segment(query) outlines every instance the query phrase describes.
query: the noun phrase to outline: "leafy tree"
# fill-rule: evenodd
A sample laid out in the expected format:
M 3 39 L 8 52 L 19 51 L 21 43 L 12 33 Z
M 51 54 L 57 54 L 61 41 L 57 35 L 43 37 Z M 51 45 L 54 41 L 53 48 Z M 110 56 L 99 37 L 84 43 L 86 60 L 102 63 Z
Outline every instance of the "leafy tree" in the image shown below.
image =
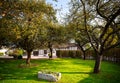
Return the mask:
M 69 37 L 70 39 L 74 39 L 76 44 L 76 46 L 77 44 L 82 52 L 83 58 L 85 61 L 86 57 L 86 51 L 90 49 L 90 44 L 84 29 L 82 29 L 83 26 L 81 24 L 79 25 L 75 22 L 79 20 L 77 18 L 76 21 L 73 21 L 69 23 L 67 27 L 67 31 L 70 32 L 67 34 L 70 34 Z M 71 34 L 71 33 L 72 33 L 73 34 Z M 70 36 L 71 36 L 71 37 L 70 38 Z
M 45 1 L 41 0 L 24 0 L 26 1 L 22 0 L 23 1 L 19 0 L 18 1 L 14 0 L 10 0 L 8 1 L 1 1 L 1 6 L 3 10 L 2 9 L 2 13 L 3 11 L 2 16 L 3 14 L 2 19 L 4 18 L 8 19 L 9 18 L 11 19 L 6 21 L 8 22 L 12 22 L 7 26 L 9 27 L 11 31 L 9 32 L 11 32 L 10 37 L 11 41 L 18 46 L 24 49 L 27 53 L 27 57 L 26 64 L 30 64 L 31 52 L 35 49 L 39 47 L 41 47 L 39 46 L 44 44 L 42 44 L 43 39 L 45 36 L 44 31 L 45 33 L 44 29 L 45 30 L 44 28 L 46 24 L 46 22 L 48 19 L 48 17 L 51 18 L 55 19 L 55 12 L 51 5 L 45 3 Z M 11 5 L 12 4 L 14 5 Z
M 100 66 L 102 58 L 104 52 L 109 50 L 110 49 L 115 47 L 119 45 L 120 43 L 120 41 L 117 39 L 120 37 L 119 33 L 120 35 L 119 31 L 120 33 L 120 28 L 118 28 L 116 23 L 115 21 L 120 14 L 120 1 L 114 0 L 116 1 L 112 0 L 104 1 L 105 2 L 98 0 L 97 1 L 96 8 L 96 12 L 97 12 L 99 16 L 101 16 L 106 23 L 105 24 L 101 29 L 100 27 L 100 30 L 101 32 L 99 37 L 97 38 L 99 39 L 98 43 L 95 43 L 99 45 L 99 46 L 95 47 L 97 46 L 93 45 L 93 43 L 91 43 L 93 48 L 94 48 L 95 51 L 97 55 L 96 57 L 96 61 L 94 69 L 94 73 L 98 73 L 100 70 Z
M 84 12 L 82 10 L 82 4 L 79 4 L 81 3 L 77 0 L 71 0 L 70 7 L 71 5 L 70 10 L 71 13 L 68 15 L 68 30 L 71 37 L 72 38 L 74 39 L 76 43 L 79 47 L 81 49 L 83 56 L 84 61 L 86 59 L 86 55 L 85 52 L 90 49 L 89 39 L 87 37 L 85 26 L 86 27 L 89 25 L 86 23 L 84 23 L 84 18 L 83 14 Z M 87 14 L 86 19 L 89 20 L 90 12 L 91 11 L 87 11 Z M 71 30 L 72 28 L 72 32 Z
M 90 43 L 94 50 L 96 54 L 96 57 L 94 69 L 94 73 L 99 73 L 100 69 L 101 62 L 102 58 L 104 52 L 119 45 L 120 45 L 119 36 L 120 38 L 120 28 L 117 26 L 119 26 L 119 22 L 118 19 L 119 21 L 120 11 L 120 1 L 116 0 L 96 0 L 98 1 L 94 0 L 88 0 L 90 1 L 84 0 L 86 1 L 80 0 L 74 0 L 77 1 L 77 2 L 78 5 L 82 5 L 83 6 L 79 6 L 79 7 L 76 11 L 83 11 L 82 12 L 84 21 L 82 22 L 81 21 L 81 25 L 83 23 L 84 25 L 85 32 Z M 90 14 L 86 13 L 89 11 L 87 10 L 90 10 Z M 77 13 L 75 12 L 75 14 L 73 13 L 72 17 Z M 78 17 L 81 18 L 80 16 Z M 80 12 L 79 16 L 80 14 L 81 14 Z M 94 23 L 93 21 L 94 19 Z M 95 21 L 96 19 L 96 23 Z M 73 0 L 72 1 L 74 2 Z
M 47 34 L 46 39 L 47 45 L 50 51 L 49 59 L 50 58 L 52 58 L 53 54 L 53 46 L 54 48 L 59 44 L 64 43 L 66 41 L 65 32 L 65 28 L 57 24 L 53 23 L 49 23 L 48 27 L 47 25 L 46 27 L 47 33 L 46 31 Z

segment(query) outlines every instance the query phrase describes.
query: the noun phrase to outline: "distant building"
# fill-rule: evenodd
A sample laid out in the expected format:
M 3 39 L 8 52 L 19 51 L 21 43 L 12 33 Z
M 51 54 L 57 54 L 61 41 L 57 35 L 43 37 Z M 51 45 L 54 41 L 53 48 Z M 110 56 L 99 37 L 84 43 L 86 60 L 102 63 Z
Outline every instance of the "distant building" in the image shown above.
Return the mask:
M 79 46 L 77 44 L 73 43 L 67 43 L 69 44 L 65 44 L 58 47 L 57 50 L 78 50 L 79 48 Z
M 49 49 L 41 49 L 37 50 L 34 50 L 32 53 L 33 56 L 48 56 L 49 52 L 50 53 Z M 53 50 L 53 56 L 57 55 L 56 54 L 56 50 L 54 48 Z
M 56 50 L 78 50 L 80 48 L 74 43 L 67 43 L 69 44 L 64 44 L 56 46 L 53 46 L 53 56 L 56 56 Z M 34 50 L 32 53 L 33 56 L 48 56 L 49 52 L 50 53 L 49 49 L 41 49 L 37 50 Z

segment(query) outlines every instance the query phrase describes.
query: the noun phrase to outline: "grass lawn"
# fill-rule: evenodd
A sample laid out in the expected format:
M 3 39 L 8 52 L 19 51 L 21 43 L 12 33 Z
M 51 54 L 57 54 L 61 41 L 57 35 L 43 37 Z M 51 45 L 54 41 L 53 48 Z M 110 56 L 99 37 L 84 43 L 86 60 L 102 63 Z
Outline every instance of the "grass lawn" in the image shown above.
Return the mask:
M 102 62 L 101 72 L 98 74 L 93 74 L 94 60 L 87 60 L 73 59 L 59 59 L 51 60 L 43 59 L 35 60 L 31 60 L 31 63 L 34 64 L 30 67 L 25 67 L 20 65 L 25 63 L 25 60 L 10 60 L 0 59 L 0 83 L 51 83 L 53 82 L 44 81 L 46 80 L 41 80 L 37 79 L 37 72 L 41 70 L 48 70 L 52 71 L 61 72 L 62 74 L 62 78 L 56 83 L 116 83 L 120 82 L 120 65 L 115 64 L 107 62 Z

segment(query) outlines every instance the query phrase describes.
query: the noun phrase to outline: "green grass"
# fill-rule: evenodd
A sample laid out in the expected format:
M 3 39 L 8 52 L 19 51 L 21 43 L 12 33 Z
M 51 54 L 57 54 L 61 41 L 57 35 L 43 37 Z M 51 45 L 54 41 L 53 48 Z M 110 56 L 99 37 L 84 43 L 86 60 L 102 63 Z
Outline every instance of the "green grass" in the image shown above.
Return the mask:
M 87 60 L 73 59 L 62 59 L 48 60 L 44 59 L 36 60 L 31 60 L 31 63 L 34 64 L 33 66 L 29 67 L 21 67 L 20 65 L 26 62 L 24 61 L 26 60 L 6 60 L 1 59 L 0 62 L 0 83 L 51 83 L 53 82 L 44 81 L 46 80 L 41 80 L 37 79 L 37 72 L 41 70 L 48 70 L 52 71 L 61 72 L 62 74 L 62 78 L 56 83 L 116 83 L 120 82 L 120 67 L 119 65 L 107 62 L 102 62 L 101 71 L 99 74 L 93 74 L 94 60 Z

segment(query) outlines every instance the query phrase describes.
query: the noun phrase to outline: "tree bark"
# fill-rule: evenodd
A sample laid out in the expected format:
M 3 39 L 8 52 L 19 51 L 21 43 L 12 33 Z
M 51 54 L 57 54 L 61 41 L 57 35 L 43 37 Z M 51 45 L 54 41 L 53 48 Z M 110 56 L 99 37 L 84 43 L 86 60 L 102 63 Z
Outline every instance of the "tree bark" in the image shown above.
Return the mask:
M 49 58 L 52 58 L 53 56 L 53 52 L 52 54 L 53 51 L 51 46 L 50 49 L 50 54 Z
M 30 65 L 31 53 L 33 51 L 27 51 L 27 55 L 26 64 Z
M 52 58 L 53 56 L 52 51 L 53 53 L 52 45 L 49 41 L 48 44 L 48 46 L 50 50 L 50 53 L 49 58 Z
M 99 73 L 100 71 L 101 63 L 102 59 L 102 55 L 98 54 L 97 54 L 95 62 L 94 71 L 94 73 Z
M 85 51 L 81 51 L 83 52 L 83 60 L 87 60 L 86 59 Z
M 82 44 L 81 46 L 79 42 L 78 44 L 82 52 L 83 56 L 83 60 L 86 60 L 86 55 L 85 52 L 87 51 L 84 50 Z

